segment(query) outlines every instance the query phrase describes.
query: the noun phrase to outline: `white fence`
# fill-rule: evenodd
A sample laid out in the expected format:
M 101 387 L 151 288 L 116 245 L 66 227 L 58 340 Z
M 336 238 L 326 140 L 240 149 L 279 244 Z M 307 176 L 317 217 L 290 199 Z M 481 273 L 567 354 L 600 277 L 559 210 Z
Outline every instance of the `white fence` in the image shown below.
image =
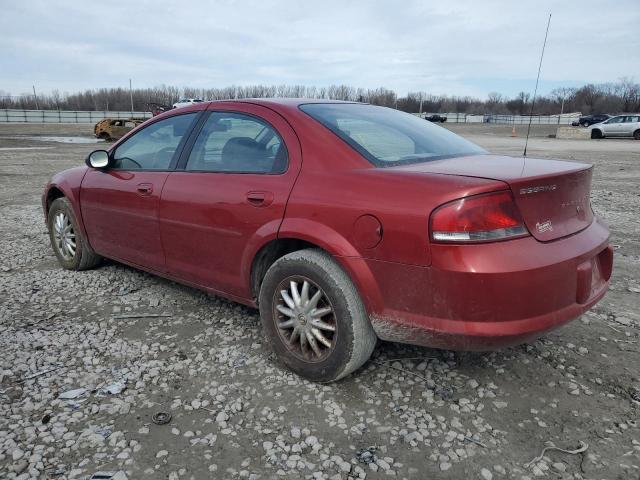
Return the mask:
M 105 118 L 149 118 L 153 115 L 149 112 L 97 111 L 69 111 L 47 110 L 30 110 L 8 109 L 0 109 L 0 123 L 86 123 L 93 124 Z
M 580 117 L 581 113 L 572 113 L 560 115 L 535 115 L 531 116 L 525 115 L 494 115 L 490 114 L 484 115 L 475 115 L 453 112 L 455 113 L 440 113 L 439 116 L 445 116 L 448 123 L 482 123 L 505 124 L 528 124 L 530 119 L 533 125 L 570 125 Z M 431 115 L 431 113 L 425 113 L 419 114 L 414 114 L 423 117 Z
M 39 110 L 0 109 L 0 123 L 86 123 L 93 124 L 105 118 L 149 118 L 153 115 L 149 112 L 109 111 L 73 111 Z M 439 113 L 447 118 L 448 123 L 483 123 L 506 124 L 528 124 L 530 116 L 524 115 L 474 115 L 463 113 Z M 581 113 L 572 113 L 568 114 L 544 116 L 531 116 L 531 124 L 554 125 L 569 125 L 579 117 Z M 430 113 L 414 114 L 423 117 L 430 115 Z

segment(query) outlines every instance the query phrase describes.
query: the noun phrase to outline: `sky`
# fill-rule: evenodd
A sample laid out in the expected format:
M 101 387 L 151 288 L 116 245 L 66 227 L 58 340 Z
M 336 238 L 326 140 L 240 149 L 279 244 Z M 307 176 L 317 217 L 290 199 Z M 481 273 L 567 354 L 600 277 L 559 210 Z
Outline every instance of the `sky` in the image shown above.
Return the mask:
M 130 77 L 134 87 L 142 88 L 163 85 L 203 88 L 261 84 L 272 85 L 290 84 L 324 86 L 339 84 L 368 88 L 387 87 L 402 95 L 420 90 L 431 94 L 468 95 L 484 98 L 492 91 L 509 96 L 533 91 L 548 15 L 553 13 L 539 89 L 542 94 L 557 87 L 609 82 L 628 76 L 640 82 L 640 0 L 607 1 L 455 0 L 352 1 L 312 0 L 126 1 L 0 0 L 0 90 L 15 95 L 30 92 L 34 84 L 38 92 L 70 92 L 107 87 L 128 87 Z

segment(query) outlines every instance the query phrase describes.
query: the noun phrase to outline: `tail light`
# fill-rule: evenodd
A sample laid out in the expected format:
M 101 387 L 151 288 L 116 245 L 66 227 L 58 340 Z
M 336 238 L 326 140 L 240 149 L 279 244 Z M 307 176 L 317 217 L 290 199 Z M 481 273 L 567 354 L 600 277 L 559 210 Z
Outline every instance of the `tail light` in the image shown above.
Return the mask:
M 431 232 L 432 240 L 438 242 L 483 242 L 509 239 L 529 235 L 511 193 L 507 191 L 472 196 L 453 201 L 443 205 L 433 212 L 431 218 Z

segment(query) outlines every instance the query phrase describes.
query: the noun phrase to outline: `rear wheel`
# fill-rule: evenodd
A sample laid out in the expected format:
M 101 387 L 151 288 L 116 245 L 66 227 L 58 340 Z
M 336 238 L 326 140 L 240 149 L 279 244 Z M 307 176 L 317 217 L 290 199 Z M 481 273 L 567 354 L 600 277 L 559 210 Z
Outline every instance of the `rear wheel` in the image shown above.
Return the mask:
M 261 318 L 266 338 L 279 360 L 300 376 L 316 382 L 329 382 L 337 380 L 356 370 L 368 360 L 375 346 L 377 339 L 356 288 L 346 273 L 328 253 L 314 249 L 307 249 L 287 254 L 275 262 L 267 272 L 261 286 L 259 302 Z
M 88 244 L 78 228 L 78 224 L 70 204 L 67 198 L 62 197 L 55 200 L 51 205 L 48 214 L 47 220 L 51 244 L 55 254 L 61 266 L 66 269 L 73 270 L 84 270 L 94 267 L 100 263 L 101 257 L 94 252 Z
M 640 129 L 639 129 L 634 132 L 633 137 L 636 140 L 640 140 Z
M 603 138 L 603 135 L 601 130 L 597 129 L 593 129 L 591 132 L 591 138 L 594 139 L 599 139 Z
M 583 127 L 588 127 L 589 125 L 589 123 L 587 122 L 583 122 L 579 124 Z

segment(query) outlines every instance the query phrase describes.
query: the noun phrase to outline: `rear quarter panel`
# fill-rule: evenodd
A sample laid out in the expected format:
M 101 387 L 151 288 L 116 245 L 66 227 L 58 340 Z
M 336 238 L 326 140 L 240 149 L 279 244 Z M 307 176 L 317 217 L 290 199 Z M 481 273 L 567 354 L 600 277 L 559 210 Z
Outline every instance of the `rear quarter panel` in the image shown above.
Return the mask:
M 367 168 L 355 170 L 318 171 L 309 168 L 305 156 L 305 165 L 293 189 L 281 231 L 282 235 L 293 234 L 296 230 L 304 231 L 309 240 L 317 234 L 333 254 L 381 260 L 392 262 L 426 266 L 432 264 L 428 228 L 430 212 L 441 204 L 459 197 L 507 188 L 503 182 L 472 178 L 433 174 L 410 174 L 382 169 Z M 363 241 L 361 229 L 356 229 L 356 221 L 366 215 L 373 217 L 379 221 L 381 238 L 376 245 Z M 305 222 L 311 222 L 322 227 L 310 228 L 305 226 Z

